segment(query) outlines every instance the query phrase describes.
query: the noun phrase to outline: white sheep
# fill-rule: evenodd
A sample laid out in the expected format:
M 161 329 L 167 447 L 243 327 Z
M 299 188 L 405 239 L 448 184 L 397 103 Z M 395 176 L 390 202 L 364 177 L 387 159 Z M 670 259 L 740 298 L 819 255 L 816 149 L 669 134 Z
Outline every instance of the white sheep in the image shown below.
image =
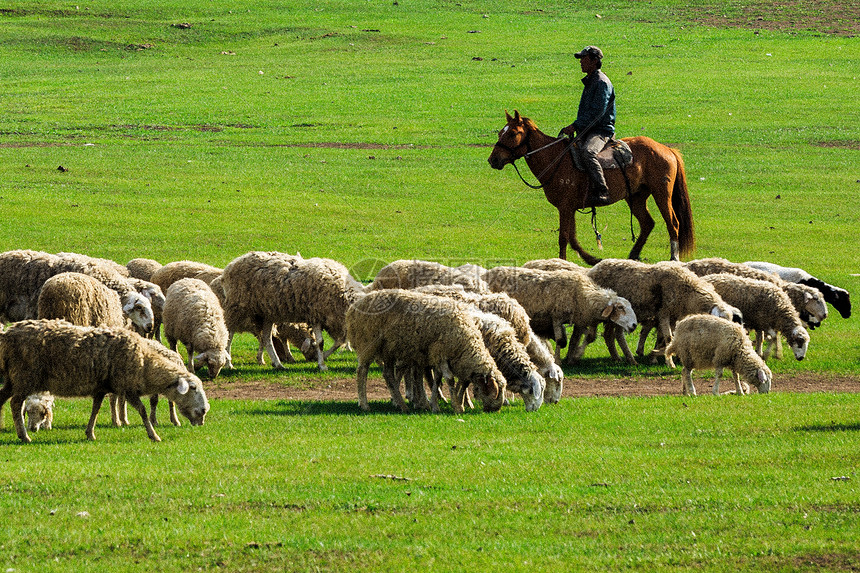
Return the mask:
M 221 282 L 227 302 L 225 317 L 228 324 L 234 324 L 231 313 L 238 313 L 242 318 L 234 322 L 241 322 L 247 315 L 260 321 L 263 342 L 274 369 L 284 368 L 272 343 L 272 330 L 275 324 L 286 322 L 308 324 L 313 330 L 317 344 L 317 360 L 320 371 L 326 370 L 325 359 L 346 342 L 345 319 L 347 308 L 365 293 L 363 285 L 353 278 L 344 265 L 331 259 L 317 258 L 308 259 L 277 252 L 250 252 L 235 259 L 224 269 Z M 323 329 L 335 340 L 333 346 L 325 352 L 323 348 Z
M 525 268 L 550 271 L 561 270 L 567 270 L 586 273 L 589 269 L 565 259 L 557 258 L 552 258 L 550 259 L 539 259 L 528 261 L 521 266 Z
M 243 308 L 236 304 L 230 305 L 223 288 L 221 275 L 213 279 L 209 285 L 218 298 L 224 312 L 225 321 L 228 331 L 228 340 L 227 344 L 228 360 L 227 367 L 233 370 L 231 355 L 232 341 L 235 334 L 241 332 L 248 332 L 254 335 L 258 341 L 257 361 L 261 366 L 265 363 L 263 358 L 266 352 L 262 336 L 263 321 L 261 317 L 245 313 Z M 296 363 L 290 347 L 291 343 L 299 348 L 307 361 L 315 361 L 317 357 L 317 343 L 312 329 L 305 323 L 281 323 L 273 326 L 272 337 L 273 346 L 276 353 L 282 362 Z
M 827 283 L 815 277 L 803 269 L 795 267 L 784 267 L 773 263 L 757 261 L 749 261 L 742 264 L 767 272 L 776 274 L 785 282 L 802 284 L 819 290 L 822 294 L 825 301 L 829 303 L 840 313 L 843 318 L 850 318 L 851 311 L 850 293 L 846 290 Z
M 761 280 L 773 282 L 778 285 L 782 280 L 773 273 L 753 268 L 745 264 L 732 262 L 726 259 L 718 257 L 711 257 L 689 261 L 681 264 L 698 276 L 726 273 L 757 280 Z
M 98 280 L 88 275 L 75 272 L 65 272 L 53 276 L 44 282 L 37 300 L 37 319 L 64 319 L 74 324 L 84 326 L 102 326 L 120 328 L 126 326 L 126 319 L 118 294 Z
M 195 425 L 202 425 L 209 406 L 200 379 L 152 348 L 153 343 L 128 330 L 77 326 L 62 320 L 28 320 L 15 323 L 0 335 L 0 375 L 4 383 L 0 393 L 0 409 L 10 397 L 14 423 L 19 439 L 27 444 L 30 440 L 23 419 L 23 407 L 26 397 L 34 393 L 49 392 L 56 396 L 93 396 L 93 408 L 86 432 L 88 439 L 95 440 L 94 428 L 98 412 L 106 393 L 122 394 L 139 411 L 150 440 L 160 441 L 149 420 L 140 396 L 162 393 L 176 403 L 181 413 Z
M 27 397 L 24 404 L 24 410 L 27 420 L 27 429 L 30 431 L 38 431 L 41 429 L 52 430 L 54 398 L 49 392 L 41 392 Z
M 746 382 L 757 387 L 760 393 L 769 392 L 772 381 L 772 374 L 762 358 L 756 353 L 748 336 L 742 326 L 719 317 L 703 314 L 697 314 L 686 317 L 677 323 L 673 338 L 665 350 L 667 358 L 676 355 L 683 365 L 682 379 L 684 384 L 683 390 L 684 394 L 697 395 L 692 379 L 692 370 L 713 368 L 715 372 L 715 379 L 712 391 L 715 395 L 719 394 L 719 384 L 723 369 L 728 368 L 732 370 L 737 394 L 744 394 L 740 378 L 742 375 Z
M 134 330 L 144 336 L 156 340 L 160 340 L 160 336 L 163 310 L 165 301 L 165 295 L 159 286 L 146 280 L 130 276 L 127 280 L 137 292 L 144 296 L 149 301 L 152 308 L 153 318 L 153 326 L 148 332 L 134 324 Z
M 137 278 L 147 281 L 151 281 L 152 274 L 163 266 L 162 264 L 155 260 L 146 258 L 134 258 L 126 263 L 126 267 L 131 278 Z
M 801 322 L 800 317 L 785 291 L 779 286 L 771 282 L 747 278 L 735 274 L 721 273 L 701 277 L 711 284 L 724 301 L 739 308 L 743 315 L 745 328 L 756 331 L 755 347 L 759 355 L 763 355 L 762 349 L 765 333 L 775 337 L 780 333 L 786 337 L 798 361 L 805 357 L 810 337 Z
M 478 293 L 466 290 L 460 285 L 426 285 L 412 290 L 424 293 L 447 297 L 470 304 L 482 311 L 497 315 L 511 324 L 520 343 L 524 345 L 531 360 L 538 369 L 539 374 L 545 378 L 544 400 L 550 403 L 558 403 L 563 390 L 564 374 L 560 366 L 556 364 L 552 354 L 544 341 L 532 331 L 528 314 L 520 303 L 506 293 Z
M 628 300 L 643 326 L 637 354 L 644 355 L 644 345 L 648 330 L 645 325 L 656 325 L 658 329 L 658 342 L 652 354 L 653 358 L 663 353 L 661 346 L 666 344 L 672 339 L 672 330 L 677 321 L 691 314 L 711 314 L 730 320 L 741 320 L 730 306 L 716 293 L 713 287 L 676 262 L 662 262 L 651 265 L 637 261 L 624 259 L 604 259 L 589 270 L 587 275 L 600 285 L 614 290 Z M 613 338 L 620 343 L 625 355 L 629 355 L 625 338 L 616 334 Z M 671 357 L 666 357 L 667 366 L 674 367 Z
M 175 351 L 177 347 L 177 341 L 181 341 L 186 348 L 188 356 L 188 367 L 191 372 L 195 373 L 195 365 L 205 364 L 210 378 L 214 379 L 228 360 L 227 345 L 228 332 L 224 319 L 223 311 L 216 295 L 204 281 L 194 278 L 183 278 L 173 283 L 167 290 L 163 316 L 164 332 L 170 348 Z
M 463 413 L 466 390 L 472 384 L 477 398 L 483 402 L 484 411 L 497 411 L 502 407 L 506 382 L 486 347 L 474 318 L 454 300 L 400 289 L 386 289 L 370 293 L 356 301 L 347 311 L 346 324 L 348 338 L 357 355 L 357 387 L 360 407 L 365 411 L 369 410 L 366 391 L 367 375 L 370 364 L 375 361 L 382 364 L 384 377 L 396 406 L 403 412 L 409 411 L 400 392 L 395 368 L 424 372 L 428 368 L 439 368 L 444 378 L 456 378 L 452 399 L 454 412 Z
M 457 284 L 462 285 L 465 289 L 476 292 L 490 292 L 483 280 L 476 272 L 449 267 L 436 262 L 419 260 L 397 260 L 380 269 L 368 290 L 393 289 L 412 289 L 416 287 L 434 284 L 447 285 Z
M 597 328 L 598 324 L 606 322 L 617 325 L 622 332 L 630 332 L 637 327 L 637 317 L 629 301 L 609 288 L 603 288 L 585 274 L 568 270 L 546 271 L 503 266 L 489 269 L 484 277 L 493 292 L 505 292 L 514 298 L 523 306 L 530 317 L 533 330 L 539 335 L 553 338 L 556 343 L 556 356 L 567 343 L 565 324 L 573 325 L 578 338 L 578 333 Z M 584 347 L 569 350 L 579 355 L 584 351 Z
M 123 311 L 135 324 L 146 331 L 151 330 L 153 325 L 153 311 L 148 299 L 136 291 L 127 279 L 101 260 L 66 252 L 62 256 L 36 251 L 19 250 L 0 253 L 0 318 L 12 322 L 37 317 L 38 297 L 44 282 L 55 275 L 65 272 L 78 272 L 96 278 L 109 288 L 115 290 L 121 299 Z
M 216 277 L 222 275 L 223 269 L 205 263 L 186 260 L 167 263 L 153 273 L 149 281 L 158 285 L 165 294 L 168 288 L 176 281 L 184 278 L 196 278 L 209 284 Z

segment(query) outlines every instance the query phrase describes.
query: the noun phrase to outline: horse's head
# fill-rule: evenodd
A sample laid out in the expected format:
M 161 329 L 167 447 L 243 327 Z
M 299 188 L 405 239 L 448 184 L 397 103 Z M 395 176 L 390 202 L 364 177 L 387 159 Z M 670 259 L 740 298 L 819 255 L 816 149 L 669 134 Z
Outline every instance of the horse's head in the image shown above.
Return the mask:
M 526 154 L 528 150 L 527 143 L 531 125 L 531 121 L 520 116 L 516 109 L 513 117 L 506 111 L 507 123 L 499 133 L 497 142 L 494 147 L 488 161 L 492 168 L 500 170 L 506 165 L 513 162 Z

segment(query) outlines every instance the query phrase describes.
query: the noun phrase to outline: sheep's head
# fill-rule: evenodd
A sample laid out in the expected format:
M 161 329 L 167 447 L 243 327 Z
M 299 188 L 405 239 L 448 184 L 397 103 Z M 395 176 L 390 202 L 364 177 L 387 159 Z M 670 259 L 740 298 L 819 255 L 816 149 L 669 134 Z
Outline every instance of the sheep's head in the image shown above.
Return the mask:
M 500 410 L 504 401 L 504 391 L 506 387 L 506 381 L 500 372 L 496 371 L 491 373 L 476 375 L 471 382 L 474 389 L 476 399 L 482 402 L 484 411 L 488 412 L 492 412 Z
M 820 326 L 821 322 L 826 318 L 828 313 L 826 304 L 819 292 L 814 293 L 806 291 L 804 295 L 803 307 L 802 312 L 803 318 L 812 328 Z
M 129 292 L 123 300 L 123 312 L 125 316 L 131 320 L 133 324 L 140 328 L 145 332 L 149 332 L 153 329 L 154 321 L 154 317 L 152 307 L 149 299 L 137 292 Z
M 522 386 L 520 393 L 523 398 L 526 412 L 537 411 L 543 403 L 546 384 L 545 380 L 536 371 L 532 371 L 526 383 Z
M 192 425 L 203 425 L 205 416 L 209 409 L 209 404 L 202 383 L 198 377 L 192 374 L 186 372 L 178 376 L 176 382 L 167 388 L 165 395 L 169 400 L 175 402 L 182 415 L 189 419 Z
M 52 410 L 54 402 L 54 397 L 49 394 L 38 394 L 29 396 L 26 400 L 24 407 L 28 420 L 28 430 L 33 431 L 37 431 L 42 428 L 51 429 L 52 426 L 53 414 Z
M 797 360 L 803 360 L 805 356 L 810 338 L 806 330 L 799 326 L 793 329 L 786 337 L 790 347 L 791 347 Z
M 633 309 L 629 301 L 622 297 L 613 297 L 614 299 L 604 309 L 601 314 L 602 320 L 609 320 L 616 324 L 623 329 L 625 333 L 631 333 L 637 326 L 637 318 Z
M 215 379 L 221 370 L 230 358 L 226 350 L 212 349 L 194 356 L 194 361 L 195 369 L 205 365 L 207 369 L 210 378 Z
M 770 370 L 765 364 L 757 370 L 755 380 L 751 381 L 757 388 L 759 393 L 768 393 L 770 389 L 772 381 L 772 374 Z

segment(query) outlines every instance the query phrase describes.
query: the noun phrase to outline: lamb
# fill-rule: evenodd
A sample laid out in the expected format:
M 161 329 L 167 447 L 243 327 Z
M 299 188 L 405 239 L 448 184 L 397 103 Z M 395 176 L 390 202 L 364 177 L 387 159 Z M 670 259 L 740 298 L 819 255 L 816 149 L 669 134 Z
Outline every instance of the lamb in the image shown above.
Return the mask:
M 368 290 L 393 289 L 393 288 L 410 289 L 421 286 L 435 284 L 449 285 L 458 284 L 471 291 L 485 293 L 490 292 L 483 280 L 474 272 L 446 266 L 436 262 L 417 260 L 397 260 L 387 265 L 380 270 Z
M 762 355 L 762 345 L 765 332 L 775 336 L 781 332 L 788 340 L 797 360 L 803 360 L 809 343 L 809 335 L 803 327 L 799 316 L 787 294 L 782 288 L 770 282 L 746 278 L 738 275 L 722 273 L 701 277 L 707 282 L 711 284 L 724 301 L 739 308 L 744 318 L 744 325 L 747 329 L 756 331 L 755 347 L 758 354 Z
M 631 332 L 637 326 L 637 317 L 629 301 L 607 288 L 602 288 L 585 274 L 568 270 L 556 271 L 545 271 L 512 267 L 494 267 L 485 273 L 485 279 L 494 292 L 506 292 L 520 303 L 530 316 L 532 328 L 540 335 L 553 337 L 557 344 L 556 354 L 568 343 L 564 324 L 573 324 L 577 333 L 590 329 L 596 329 L 598 324 L 605 321 L 617 325 L 622 332 Z M 574 354 L 581 352 L 578 347 Z
M 412 289 L 417 292 L 450 298 L 467 303 L 482 311 L 496 315 L 510 323 L 513 328 L 520 343 L 524 345 L 531 360 L 537 367 L 539 374 L 545 378 L 544 400 L 554 404 L 559 402 L 563 389 L 564 375 L 562 369 L 556 364 L 552 355 L 546 345 L 532 330 L 527 313 L 520 303 L 505 293 L 496 293 L 484 294 L 467 291 L 460 285 L 428 285 Z
M 27 429 L 30 431 L 38 431 L 43 428 L 47 430 L 52 430 L 54 397 L 50 393 L 42 392 L 37 394 L 33 394 L 27 397 L 24 404 L 24 412 L 27 418 Z
M 711 368 L 715 369 L 715 379 L 712 391 L 715 395 L 719 394 L 719 384 L 723 368 L 732 369 L 737 395 L 745 393 L 739 377 L 743 376 L 746 382 L 757 387 L 760 394 L 769 392 L 772 381 L 772 374 L 762 358 L 756 353 L 748 336 L 741 325 L 712 315 L 696 314 L 682 319 L 677 323 L 674 337 L 665 350 L 667 359 L 673 355 L 677 355 L 683 365 L 682 377 L 684 385 L 683 394 L 697 395 L 692 379 L 692 370 L 696 369 Z
M 62 256 L 36 251 L 19 250 L 0 253 L 0 319 L 12 322 L 37 317 L 38 296 L 45 281 L 55 275 L 65 272 L 77 272 L 91 276 L 99 280 L 106 286 L 117 292 L 121 299 L 123 311 L 135 324 L 146 331 L 151 330 L 153 323 L 153 314 L 150 302 L 135 290 L 126 278 L 122 276 L 99 259 L 68 253 Z
M 168 263 L 154 272 L 149 280 L 159 286 L 165 293 L 174 282 L 183 278 L 196 278 L 208 283 L 216 277 L 222 275 L 223 269 L 203 263 L 193 261 L 183 260 Z
M 783 280 L 789 283 L 796 283 L 813 287 L 821 292 L 825 301 L 829 303 L 846 319 L 850 317 L 851 313 L 850 293 L 846 290 L 829 284 L 813 276 L 805 270 L 794 267 L 784 267 L 773 263 L 753 261 L 742 263 L 748 266 L 767 272 L 776 274 Z
M 165 297 L 164 293 L 159 286 L 146 280 L 133 277 L 129 277 L 128 281 L 137 292 L 148 299 L 152 308 L 153 318 L 153 326 L 148 332 L 139 327 L 134 326 L 135 331 L 142 335 L 155 340 L 160 340 L 160 335 Z
M 223 311 L 216 295 L 203 280 L 192 278 L 183 278 L 173 283 L 167 290 L 163 317 L 165 334 L 170 348 L 175 351 L 180 340 L 186 348 L 188 356 L 188 368 L 190 372 L 195 373 L 195 364 L 205 364 L 210 378 L 215 379 L 228 360 L 227 345 L 228 332 L 224 319 Z
M 317 344 L 317 360 L 320 371 L 326 370 L 325 359 L 346 342 L 345 317 L 350 305 L 365 294 L 364 286 L 352 277 L 346 267 L 337 261 L 321 258 L 306 259 L 278 252 L 250 252 L 235 259 L 225 268 L 221 281 L 226 299 L 225 318 L 228 324 L 242 321 L 246 317 L 252 317 L 261 324 L 261 336 L 274 368 L 280 369 L 284 367 L 273 346 L 272 331 L 275 324 L 284 322 L 307 323 L 313 330 Z M 327 330 L 334 340 L 333 347 L 323 352 L 322 330 Z M 234 313 L 240 317 L 234 321 Z
M 506 382 L 486 347 L 474 318 L 454 301 L 446 298 L 399 289 L 386 289 L 370 293 L 356 301 L 348 310 L 346 316 L 347 336 L 357 355 L 358 365 L 356 377 L 359 403 L 362 410 L 369 410 L 366 391 L 367 374 L 371 361 L 382 362 L 384 377 L 396 406 L 405 413 L 408 409 L 401 395 L 394 368 L 415 369 L 421 373 L 428 368 L 438 368 L 445 378 L 456 378 L 452 399 L 454 411 L 458 414 L 464 412 L 465 393 L 469 385 L 473 385 L 476 397 L 482 402 L 485 411 L 497 411 L 502 407 Z
M 0 409 L 10 397 L 14 423 L 19 439 L 27 444 L 31 441 L 23 420 L 23 406 L 26 397 L 34 393 L 49 392 L 57 396 L 93 396 L 93 406 L 86 432 L 87 439 L 95 440 L 94 425 L 103 399 L 107 393 L 123 394 L 139 412 L 150 440 L 160 441 L 147 416 L 145 408 L 140 399 L 142 395 L 160 393 L 177 403 L 181 413 L 195 425 L 203 425 L 209 405 L 200 380 L 152 348 L 153 343 L 126 329 L 78 326 L 62 320 L 27 320 L 13 324 L 0 335 L 0 376 L 5 384 L 0 389 Z
M 163 266 L 161 263 L 152 259 L 144 258 L 134 258 L 127 262 L 126 265 L 130 278 L 137 278 L 147 281 L 151 281 L 152 274 Z
M 658 345 L 651 354 L 655 357 L 663 352 L 659 349 L 661 339 L 664 345 L 671 340 L 673 328 L 677 321 L 691 314 L 711 314 L 730 320 L 742 320 L 734 311 L 716 292 L 713 287 L 676 262 L 662 262 L 650 265 L 637 261 L 622 259 L 604 259 L 588 271 L 587 275 L 603 287 L 613 289 L 620 295 L 629 300 L 636 315 L 644 325 L 637 352 L 642 355 L 647 332 L 645 324 L 656 324 L 658 328 Z M 625 339 L 617 334 L 613 337 L 619 342 L 625 355 L 629 354 Z M 670 356 L 666 360 L 668 367 L 675 367 Z

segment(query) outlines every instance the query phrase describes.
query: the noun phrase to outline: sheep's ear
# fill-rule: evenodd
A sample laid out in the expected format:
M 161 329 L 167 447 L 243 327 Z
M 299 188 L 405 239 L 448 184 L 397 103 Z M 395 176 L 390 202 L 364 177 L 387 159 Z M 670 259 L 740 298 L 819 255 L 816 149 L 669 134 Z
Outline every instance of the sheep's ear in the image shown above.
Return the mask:
M 759 381 L 760 384 L 764 384 L 767 380 L 767 376 L 765 370 L 760 368 L 757 372 L 757 377 Z
M 614 310 L 614 306 L 612 304 L 608 304 L 604 309 L 600 315 L 602 319 L 608 319 L 612 314 Z
M 177 392 L 181 395 L 185 395 L 189 390 L 189 386 L 188 382 L 186 378 L 182 377 L 177 383 L 176 388 Z
M 710 312 L 711 315 L 719 317 L 720 315 L 720 310 L 717 306 L 713 306 Z
M 312 344 L 312 340 L 309 338 L 305 338 L 301 347 L 301 352 L 306 352 L 310 350 Z
M 814 300 L 814 298 L 812 294 L 808 292 L 804 292 L 804 302 L 805 304 L 810 302 Z

